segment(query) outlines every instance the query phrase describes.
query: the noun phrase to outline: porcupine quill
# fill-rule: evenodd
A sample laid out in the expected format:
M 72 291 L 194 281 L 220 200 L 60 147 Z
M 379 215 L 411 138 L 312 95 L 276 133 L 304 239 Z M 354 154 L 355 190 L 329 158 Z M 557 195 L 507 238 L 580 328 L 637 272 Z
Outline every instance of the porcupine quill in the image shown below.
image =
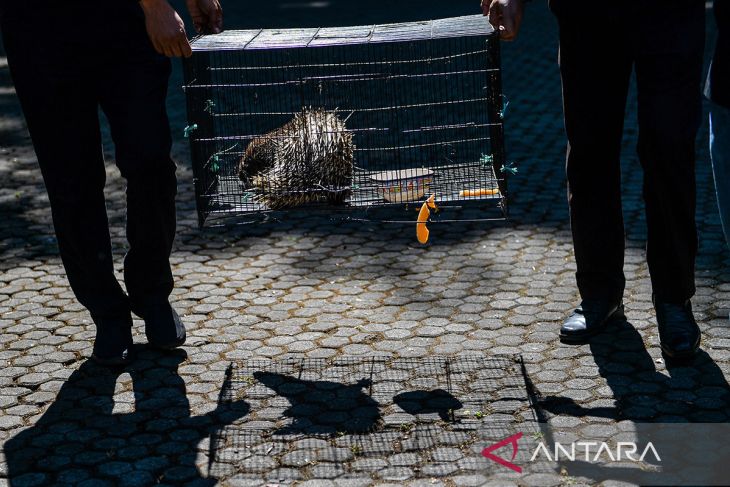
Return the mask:
M 288 208 L 305 204 L 324 201 L 334 204 L 342 204 L 349 195 L 352 181 L 354 144 L 352 133 L 345 127 L 345 123 L 334 113 L 319 109 L 304 109 L 285 125 L 253 140 L 249 143 L 239 164 L 239 176 L 241 180 L 257 189 L 255 200 L 273 209 Z

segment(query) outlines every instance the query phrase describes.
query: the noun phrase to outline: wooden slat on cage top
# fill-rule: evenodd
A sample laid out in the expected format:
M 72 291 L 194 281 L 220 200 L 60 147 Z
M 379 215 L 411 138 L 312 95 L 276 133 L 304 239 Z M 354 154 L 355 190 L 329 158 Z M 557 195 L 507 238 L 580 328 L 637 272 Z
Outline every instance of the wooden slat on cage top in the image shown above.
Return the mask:
M 287 29 L 229 30 L 220 34 L 203 36 L 193 41 L 192 46 L 194 51 L 243 50 L 314 47 L 341 45 L 396 42 L 405 42 L 422 40 L 492 35 L 495 31 L 483 15 L 472 15 L 459 17 L 427 21 L 365 26 L 319 28 Z

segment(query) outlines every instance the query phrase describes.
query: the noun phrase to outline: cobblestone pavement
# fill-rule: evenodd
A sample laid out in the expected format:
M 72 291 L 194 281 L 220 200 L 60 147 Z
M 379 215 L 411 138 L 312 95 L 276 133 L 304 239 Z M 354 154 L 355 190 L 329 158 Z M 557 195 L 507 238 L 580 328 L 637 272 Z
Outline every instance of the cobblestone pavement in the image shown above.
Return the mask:
M 502 439 L 511 422 L 545 420 L 557 439 L 591 431 L 610 437 L 631 421 L 727 423 L 729 410 L 730 336 L 730 265 L 717 214 L 703 127 L 697 168 L 700 245 L 694 306 L 704 335 L 702 352 L 691 366 L 668 366 L 661 358 L 643 248 L 645 236 L 640 169 L 634 150 L 637 131 L 635 109 L 629 108 L 624 146 L 624 208 L 628 238 L 625 300 L 629 320 L 585 346 L 562 346 L 556 337 L 560 321 L 577 302 L 563 171 L 564 152 L 555 24 L 544 4 L 531 3 L 521 39 L 503 49 L 505 92 L 511 101 L 506 124 L 508 154 L 520 170 L 510 183 L 514 195 L 509 222 L 433 225 L 430 246 L 419 246 L 412 226 L 344 222 L 299 213 L 282 222 L 202 231 L 197 228 L 187 148 L 181 136 L 185 121 L 178 69 L 169 102 L 176 136 L 175 157 L 180 162 L 179 229 L 173 257 L 176 286 L 172 299 L 188 326 L 189 343 L 180 351 L 164 354 L 145 348 L 141 322 L 134 321 L 141 357 L 125 371 L 104 371 L 88 362 L 95 330 L 86 311 L 74 299 L 56 251 L 47 200 L 5 65 L 0 63 L 0 286 L 0 484 L 27 485 L 170 485 L 247 484 L 366 485 L 370 483 L 426 485 L 576 485 L 596 483 L 555 466 L 520 477 L 496 470 L 492 464 L 464 461 L 485 438 Z M 227 9 L 229 27 L 368 23 L 474 13 L 477 2 L 398 2 L 398 11 L 389 11 L 389 3 L 313 2 L 310 6 L 274 1 L 247 10 L 231 3 Z M 118 268 L 125 248 L 123 182 L 109 157 L 108 207 Z M 449 429 L 455 414 L 476 427 L 469 433 Z M 483 366 L 459 371 L 459 361 L 479 360 Z M 483 437 L 478 432 L 498 424 L 507 428 Z M 463 436 L 451 444 L 443 431 Z M 482 410 L 469 402 L 483 394 Z M 425 443 L 402 447 L 420 437 Z M 374 426 L 380 436 L 366 435 Z

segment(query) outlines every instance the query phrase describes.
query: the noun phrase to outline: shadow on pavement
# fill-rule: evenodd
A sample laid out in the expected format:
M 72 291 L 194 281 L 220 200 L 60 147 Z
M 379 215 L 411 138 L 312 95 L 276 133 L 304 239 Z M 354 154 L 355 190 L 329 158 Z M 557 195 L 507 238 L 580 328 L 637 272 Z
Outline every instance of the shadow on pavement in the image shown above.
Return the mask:
M 454 421 L 456 412 L 463 407 L 463 403 L 450 393 L 442 389 L 435 389 L 433 390 L 418 390 L 399 394 L 393 398 L 394 403 L 396 404 L 407 413 L 414 416 L 421 414 L 431 414 L 436 413 L 442 421 Z
M 231 422 L 246 415 L 250 407 L 244 402 L 221 401 L 215 410 L 203 415 L 192 416 L 184 382 L 177 373 L 178 366 L 188 357 L 181 351 L 166 356 L 147 350 L 134 364 L 125 370 L 113 371 L 96 366 L 90 361 L 84 362 L 61 387 L 54 402 L 35 424 L 7 441 L 4 446 L 10 485 L 47 485 L 55 482 L 75 484 L 91 478 L 106 479 L 110 485 L 149 485 L 160 482 L 175 484 L 197 480 L 205 481 L 196 485 L 210 485 L 215 480 L 203 478 L 195 465 L 198 443 L 223 421 Z M 118 390 L 117 382 L 123 374 L 131 376 L 132 388 L 123 392 Z
M 541 407 L 555 414 L 566 414 L 574 416 L 593 416 L 618 420 L 653 421 L 676 422 L 684 415 L 690 415 L 692 422 L 727 422 L 728 404 L 730 400 L 730 388 L 722 371 L 706 352 L 700 351 L 693 361 L 682 363 L 667 361 L 668 377 L 658 372 L 638 331 L 627 321 L 596 337 L 589 345 L 600 375 L 604 378 L 613 395 L 613 405 L 590 408 L 581 407 L 571 399 L 552 396 L 543 397 L 539 403 Z
M 331 381 L 311 381 L 269 372 L 256 372 L 253 377 L 262 384 L 273 390 L 280 397 L 286 398 L 290 405 L 283 413 L 282 419 L 291 418 L 291 424 L 275 430 L 272 434 L 277 435 L 306 434 L 319 434 L 332 435 L 350 433 L 365 433 L 375 428 L 380 419 L 379 405 L 363 389 L 367 390 L 373 383 L 367 379 L 362 379 L 353 384 L 343 384 Z
M 710 423 L 727 424 L 730 407 L 730 387 L 721 369 L 706 352 L 700 351 L 692 361 L 683 363 L 667 361 L 668 377 L 658 371 L 639 332 L 628 322 L 614 324 L 604 333 L 595 337 L 589 346 L 599 372 L 610 389 L 611 399 L 600 401 L 607 404 L 587 407 L 581 405 L 571 398 L 552 394 L 538 399 L 537 407 L 554 415 L 588 418 L 605 418 L 615 424 L 620 421 L 636 423 L 634 437 L 637 444 L 645 445 L 651 440 L 659 448 L 664 447 L 676 455 L 674 449 L 689 445 L 706 445 L 709 440 L 706 428 L 691 428 L 691 424 Z M 586 462 L 572 462 L 561 464 L 572 476 L 583 476 L 596 481 L 613 480 L 632 482 L 642 479 L 635 469 L 623 469 L 616 466 L 601 468 Z M 666 424 L 689 425 L 681 430 L 684 435 L 679 435 L 670 428 L 664 433 L 653 430 L 652 426 L 658 423 Z M 683 469 L 682 458 L 673 457 L 654 463 L 658 467 Z M 643 481 L 656 485 L 656 478 L 644 477 Z M 595 441 L 609 441 L 608 437 L 590 438 Z

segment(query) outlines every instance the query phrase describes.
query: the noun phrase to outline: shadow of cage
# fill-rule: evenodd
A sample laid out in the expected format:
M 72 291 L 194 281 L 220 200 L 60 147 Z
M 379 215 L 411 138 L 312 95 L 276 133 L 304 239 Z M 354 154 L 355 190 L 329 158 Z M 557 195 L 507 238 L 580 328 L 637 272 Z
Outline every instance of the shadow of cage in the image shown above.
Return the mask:
M 296 207 L 359 208 L 398 206 L 435 194 L 441 204 L 464 204 L 478 202 L 506 212 L 505 199 L 507 190 L 504 157 L 499 41 L 489 23 L 479 15 L 425 22 L 340 28 L 230 31 L 214 36 L 205 36 L 193 41 L 193 56 L 185 62 L 185 87 L 189 124 L 185 131 L 190 140 L 200 225 L 210 218 L 228 218 Z
M 511 357 L 485 357 L 475 355 L 451 358 L 396 359 L 385 357 L 322 359 L 293 358 L 275 361 L 259 360 L 230 364 L 220 400 L 226 402 L 245 400 L 251 407 L 251 413 L 241 421 L 215 432 L 210 441 L 209 476 L 220 479 L 246 479 L 253 481 L 291 482 L 310 479 L 347 479 L 401 481 L 414 479 L 477 475 L 494 478 L 515 473 L 483 455 L 484 448 L 514 435 L 522 437 L 520 451 L 515 451 L 514 462 L 527 463 L 526 455 L 543 435 L 546 425 L 539 422 L 532 408 L 529 388 L 520 359 Z M 547 461 L 530 462 L 530 472 L 555 472 L 556 466 Z

